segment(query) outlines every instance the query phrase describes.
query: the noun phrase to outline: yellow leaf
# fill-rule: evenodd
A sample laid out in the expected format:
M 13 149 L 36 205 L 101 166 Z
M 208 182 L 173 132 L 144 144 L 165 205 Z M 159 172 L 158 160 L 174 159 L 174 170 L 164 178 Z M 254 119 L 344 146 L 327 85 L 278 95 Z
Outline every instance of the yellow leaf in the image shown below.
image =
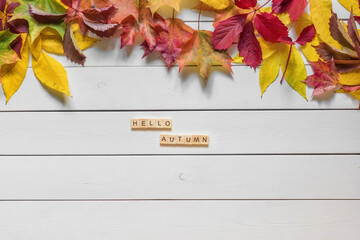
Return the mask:
M 339 3 L 350 12 L 351 12 L 351 10 L 353 11 L 354 15 L 359 16 L 360 16 L 360 14 L 359 1 L 357 0 L 338 0 Z
M 233 58 L 233 62 L 236 63 L 240 64 L 244 64 L 243 61 L 244 58 L 239 56 L 239 53 L 237 53 Z
M 360 89 L 359 91 L 351 92 L 350 93 L 351 95 L 360 101 Z
M 29 61 L 29 47 L 28 43 L 26 39 L 27 34 L 22 34 L 23 42 L 25 43 L 22 49 L 21 54 L 22 60 L 16 63 L 10 65 L 6 65 L 2 67 L 1 71 L 1 75 L 3 90 L 5 94 L 6 100 L 6 104 L 10 99 L 17 91 L 21 85 L 26 75 L 28 65 Z
M 360 69 L 359 69 L 348 72 L 340 74 L 339 83 L 343 85 L 360 85 Z
M 148 1 L 148 6 L 153 14 L 154 13 L 161 7 L 166 5 L 173 8 L 178 12 L 180 11 L 180 1 L 182 0 L 152 0 Z
M 48 87 L 55 90 L 70 96 L 69 86 L 68 81 L 67 74 L 63 66 L 58 62 L 47 54 L 45 52 L 41 51 L 38 59 L 33 59 L 32 66 L 33 66 L 33 70 L 35 74 L 39 81 Z
M 318 35 L 316 35 L 314 39 L 312 41 L 301 47 L 302 52 L 309 62 L 310 61 L 315 62 L 319 60 L 320 57 L 313 46 L 318 46 L 320 42 Z M 313 24 L 311 18 L 308 13 L 304 12 L 300 18 L 299 18 L 295 24 L 295 29 L 298 36 L 300 35 L 304 28 Z
M 302 57 L 298 51 L 295 46 L 282 44 L 282 49 L 281 68 L 283 72 L 284 73 L 286 66 L 287 61 L 289 52 L 290 51 L 290 47 L 292 47 L 290 58 L 289 60 L 287 69 L 285 75 L 285 79 L 291 87 L 295 90 L 302 96 L 306 99 L 307 99 L 306 94 L 306 87 L 305 83 L 301 82 L 303 81 L 307 78 L 307 74 L 304 62 L 303 61 Z
M 321 40 L 339 49 L 342 49 L 342 46 L 335 40 L 331 37 L 330 33 L 329 24 L 332 13 L 332 0 L 310 0 L 310 14 L 315 27 L 317 32 L 319 35 Z
M 276 52 L 280 50 L 280 44 L 278 43 L 273 43 L 266 41 L 262 38 L 258 38 L 258 40 L 260 44 L 263 56 L 263 59 L 266 59 L 271 56 Z
M 41 33 L 42 49 L 46 51 L 47 52 L 55 54 L 62 55 L 64 54 L 63 47 L 63 41 L 60 35 L 57 31 L 51 28 L 45 28 Z M 72 29 L 74 33 L 74 36 L 81 50 L 84 50 L 90 47 L 96 42 L 99 40 L 87 36 L 83 36 L 79 28 L 79 27 L 78 23 L 73 23 L 72 25 Z
M 61 36 L 57 32 L 57 31 L 51 28 L 47 28 L 43 30 L 40 35 L 41 37 L 41 48 L 46 51 L 50 53 L 61 55 L 65 54 L 64 53 L 63 48 L 63 41 Z
M 277 78 L 279 74 L 280 65 L 281 59 L 281 54 L 275 53 L 274 54 L 264 60 L 261 66 L 259 75 L 259 79 L 261 92 L 261 96 L 263 95 L 266 90 Z
M 29 37 L 28 39 L 28 43 L 29 43 L 32 56 L 33 59 L 38 59 L 42 51 L 42 41 L 41 37 L 37 37 L 31 44 L 31 41 Z
M 224 9 L 230 6 L 230 1 L 228 0 L 199 0 L 202 2 L 215 9 L 220 10 Z

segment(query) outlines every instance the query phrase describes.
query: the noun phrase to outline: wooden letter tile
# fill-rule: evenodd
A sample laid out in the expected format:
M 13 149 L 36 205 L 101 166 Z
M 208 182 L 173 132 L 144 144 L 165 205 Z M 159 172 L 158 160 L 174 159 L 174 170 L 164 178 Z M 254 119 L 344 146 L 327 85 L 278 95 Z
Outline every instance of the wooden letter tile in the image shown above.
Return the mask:
M 162 135 L 164 134 L 160 135 L 160 145 L 163 146 L 169 145 L 168 142 L 169 136 L 167 135 Z

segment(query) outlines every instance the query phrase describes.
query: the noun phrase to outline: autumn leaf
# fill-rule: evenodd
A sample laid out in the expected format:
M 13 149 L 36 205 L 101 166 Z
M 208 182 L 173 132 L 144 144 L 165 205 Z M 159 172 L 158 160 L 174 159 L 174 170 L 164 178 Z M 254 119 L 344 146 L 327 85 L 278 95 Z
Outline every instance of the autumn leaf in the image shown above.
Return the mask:
M 135 37 L 139 34 L 144 38 L 149 49 L 152 50 L 156 47 L 158 35 L 163 31 L 168 31 L 167 29 L 165 20 L 158 14 L 156 12 L 153 16 L 149 8 L 145 7 L 141 7 L 139 10 L 138 22 L 132 15 L 128 17 L 122 21 L 122 26 L 123 32 L 121 35 L 121 48 L 128 45 L 132 45 L 134 43 Z
M 240 37 L 238 45 L 239 55 L 240 56 L 244 57 L 243 62 L 247 64 L 249 66 L 255 69 L 261 63 L 262 59 L 262 51 L 259 43 L 255 35 L 254 31 L 253 22 L 249 22 L 245 25 L 244 29 L 241 34 Z
M 228 53 L 223 51 L 215 50 L 212 45 L 211 40 L 212 33 L 210 31 L 201 30 L 197 31 L 194 31 L 190 39 L 183 43 L 180 47 L 183 51 L 181 53 L 178 58 L 179 66 L 179 72 L 185 65 L 196 64 L 200 69 L 200 76 L 206 80 L 209 78 L 210 68 L 215 65 L 222 65 L 226 69 L 231 72 L 231 62 L 232 60 Z
M 304 82 L 309 86 L 314 88 L 314 90 L 312 94 L 312 98 L 314 96 L 318 96 L 328 91 L 334 91 L 338 88 L 339 80 L 339 74 L 335 66 L 335 65 L 334 61 L 324 62 L 320 60 L 316 62 L 310 62 L 310 64 L 314 72 L 314 74 L 308 77 L 307 78 Z
M 230 6 L 230 4 L 231 4 L 229 0 L 199 0 L 202 2 L 215 9 L 220 10 L 224 9 Z
M 13 49 L 13 48 L 18 46 L 14 46 L 13 42 L 18 40 L 19 35 L 17 34 L 10 33 L 10 31 L 8 30 L 3 30 L 5 31 L 0 31 L 0 67 L 5 64 L 11 64 L 19 60 L 20 59 L 19 55 L 20 54 L 15 52 L 19 50 L 17 49 Z M 19 45 L 16 41 L 15 45 Z
M 248 14 L 239 14 L 220 22 L 215 29 L 212 38 L 212 42 L 215 48 L 219 50 L 224 50 L 229 48 L 235 41 L 239 36 L 244 29 L 246 23 L 247 15 Z
M 138 9 L 137 4 L 138 0 L 94 0 L 95 5 L 100 8 L 105 7 L 111 5 L 113 5 L 118 9 L 115 15 L 111 20 L 113 22 L 118 23 L 122 23 L 123 20 L 130 16 L 132 16 L 137 22 L 138 18 Z
M 145 52 L 144 57 L 153 51 L 159 51 L 168 67 L 169 68 L 171 64 L 175 62 L 178 56 L 182 50 L 179 46 L 191 37 L 194 31 L 195 30 L 185 24 L 181 19 L 175 18 L 168 18 L 165 20 L 168 31 L 163 31 L 158 35 L 156 43 L 156 47 L 151 51 L 148 46 L 146 40 L 143 45 L 144 49 L 145 47 Z
M 48 87 L 57 91 L 65 94 L 71 96 L 70 94 L 68 80 L 66 71 L 62 65 L 50 56 L 44 52 L 37 49 L 39 49 L 38 45 L 42 46 L 41 45 L 41 40 L 42 39 L 38 40 L 36 45 L 31 44 L 29 43 L 32 54 L 33 54 L 32 63 L 33 70 L 38 80 L 43 84 Z M 38 55 L 35 57 L 33 56 Z
M 257 0 L 235 0 L 235 5 L 240 8 L 244 9 L 248 9 L 253 8 L 257 5 Z
M 155 13 L 159 8 L 163 6 L 167 6 L 171 7 L 178 12 L 180 11 L 180 4 L 181 0 L 149 0 L 148 5 L 152 13 Z
M 20 4 L 19 2 L 9 2 L 6 0 L 0 0 L 0 31 L 2 31 L 8 29 L 12 33 L 18 34 L 21 33 L 25 33 L 29 31 L 28 26 L 26 20 L 20 19 L 13 19 L 14 11 Z
M 0 71 L 0 75 L 2 83 L 3 90 L 6 98 L 6 104 L 10 99 L 17 91 L 21 85 L 26 75 L 27 70 L 29 61 L 29 46 L 25 43 L 29 42 L 25 39 L 27 38 L 27 34 L 23 34 L 22 37 L 25 44 L 21 52 L 22 60 L 19 61 L 15 63 L 2 66 L 1 70 Z
M 54 14 L 65 14 L 66 10 L 64 7 L 55 0 L 17 0 L 22 4 L 14 10 L 14 19 L 24 19 L 28 22 L 29 28 L 30 37 L 32 42 L 40 35 L 41 31 L 48 27 L 55 29 L 63 38 L 65 31 L 65 26 L 62 22 L 46 23 L 40 23 L 35 20 L 29 13 L 29 6 L 31 5 L 40 10 L 43 11 Z
M 266 13 L 261 13 L 256 15 L 254 22 L 255 26 L 257 30 L 264 39 L 265 40 L 271 42 L 279 42 L 283 41 L 287 42 L 289 41 L 288 36 L 288 29 L 280 20 L 277 16 L 264 12 Z
M 332 0 L 310 0 L 310 14 L 317 33 L 318 33 L 321 40 L 337 48 L 341 49 L 341 45 L 333 39 L 330 33 L 329 24 L 330 19 L 332 15 Z
M 304 12 L 307 5 L 307 0 L 273 0 L 272 3 L 272 9 L 274 13 L 284 13 L 288 11 L 289 13 L 290 18 L 292 22 L 296 22 L 301 16 Z
M 352 11 L 356 16 L 360 16 L 360 8 L 359 4 L 360 4 L 358 0 L 338 0 L 339 3 L 350 12 Z

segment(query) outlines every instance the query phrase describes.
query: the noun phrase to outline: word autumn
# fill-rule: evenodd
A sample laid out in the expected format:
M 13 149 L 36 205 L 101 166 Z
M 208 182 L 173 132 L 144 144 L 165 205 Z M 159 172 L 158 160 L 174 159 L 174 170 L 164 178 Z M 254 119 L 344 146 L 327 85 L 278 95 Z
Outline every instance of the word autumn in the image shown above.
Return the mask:
M 181 145 L 186 146 L 190 146 L 207 147 L 209 144 L 209 136 L 205 135 L 160 135 L 160 145 L 165 146 L 177 146 Z
M 171 130 L 172 128 L 172 120 L 170 119 L 131 119 L 131 128 L 134 130 L 152 130 L 150 129 L 159 130 Z

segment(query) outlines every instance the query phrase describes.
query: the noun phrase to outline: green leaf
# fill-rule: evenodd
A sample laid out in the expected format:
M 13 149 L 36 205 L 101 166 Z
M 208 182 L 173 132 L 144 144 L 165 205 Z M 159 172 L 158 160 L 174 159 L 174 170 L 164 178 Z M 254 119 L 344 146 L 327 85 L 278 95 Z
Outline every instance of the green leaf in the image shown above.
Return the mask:
M 28 3 L 43 11 L 56 14 L 62 14 L 66 13 L 66 9 L 60 4 L 55 0 L 18 0 L 22 4 L 15 9 L 13 19 L 24 19 L 28 21 L 29 25 L 29 30 L 32 43 L 40 34 L 42 30 L 48 27 L 55 29 L 60 35 L 62 37 L 64 36 L 66 27 L 63 22 L 47 24 L 39 23 L 29 15 L 29 8 Z
M 10 47 L 10 44 L 20 35 L 11 33 L 10 34 L 9 30 L 3 30 L 5 31 L 0 31 L 0 66 L 4 65 L 5 64 L 10 64 L 15 62 L 19 60 L 19 58 L 15 51 Z

